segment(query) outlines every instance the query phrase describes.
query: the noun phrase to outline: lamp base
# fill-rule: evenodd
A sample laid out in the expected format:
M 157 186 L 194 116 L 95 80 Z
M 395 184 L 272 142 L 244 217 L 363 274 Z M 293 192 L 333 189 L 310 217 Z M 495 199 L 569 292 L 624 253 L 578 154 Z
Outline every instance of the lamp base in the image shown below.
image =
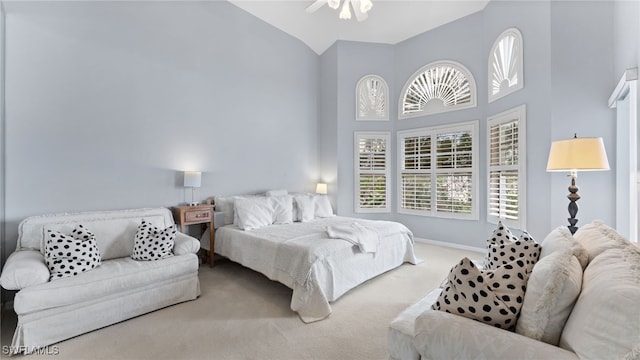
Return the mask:
M 573 174 L 572 177 L 571 184 L 568 189 L 570 193 L 567 197 L 570 201 L 568 206 L 568 210 L 571 218 L 568 218 L 569 224 L 568 228 L 573 236 L 577 230 L 579 228 L 575 226 L 578 221 L 575 217 L 578 211 L 578 206 L 576 202 L 581 198 L 577 193 L 579 188 L 575 184 L 575 177 Z

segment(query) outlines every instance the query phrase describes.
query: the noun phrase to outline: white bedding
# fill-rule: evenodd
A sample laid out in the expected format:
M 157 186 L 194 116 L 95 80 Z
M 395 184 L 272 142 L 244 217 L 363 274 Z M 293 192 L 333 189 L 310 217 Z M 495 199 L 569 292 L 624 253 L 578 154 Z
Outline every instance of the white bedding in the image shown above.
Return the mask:
M 411 232 L 402 224 L 385 221 L 373 221 L 335 216 L 310 222 L 281 225 L 273 225 L 250 231 L 243 231 L 233 224 L 216 229 L 215 252 L 256 271 L 293 289 L 291 309 L 297 312 L 303 321 L 308 323 L 326 318 L 331 312 L 330 302 L 334 301 L 349 290 L 382 273 L 399 266 L 405 262 L 417 263 L 413 248 L 413 240 Z M 345 226 L 355 221 L 377 235 L 380 241 L 376 252 L 362 252 L 358 246 L 346 240 L 329 238 L 327 231 L 328 225 Z M 202 238 L 208 241 L 208 234 L 204 233 Z

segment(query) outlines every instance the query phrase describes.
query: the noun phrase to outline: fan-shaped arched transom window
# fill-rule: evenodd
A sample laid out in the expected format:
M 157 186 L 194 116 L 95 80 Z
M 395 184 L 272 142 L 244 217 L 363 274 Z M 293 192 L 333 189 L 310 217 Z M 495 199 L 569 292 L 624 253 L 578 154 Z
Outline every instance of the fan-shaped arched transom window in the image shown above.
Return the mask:
M 523 76 L 523 47 L 522 36 L 519 30 L 515 28 L 509 28 L 500 35 L 495 42 L 491 50 L 488 65 L 489 103 L 524 87 Z
M 357 82 L 356 89 L 356 120 L 388 120 L 389 118 L 388 110 L 389 92 L 388 85 L 382 77 L 375 75 L 366 75 Z
M 412 75 L 401 91 L 399 118 L 407 118 L 467 108 L 476 106 L 476 85 L 472 75 L 463 65 L 452 61 L 438 61 L 425 66 Z

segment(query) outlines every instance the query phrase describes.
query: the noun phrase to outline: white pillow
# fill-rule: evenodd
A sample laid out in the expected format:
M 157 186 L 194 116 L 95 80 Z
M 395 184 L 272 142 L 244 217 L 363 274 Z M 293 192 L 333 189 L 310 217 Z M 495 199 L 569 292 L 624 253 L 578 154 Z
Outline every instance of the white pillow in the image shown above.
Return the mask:
M 329 200 L 327 195 L 315 195 L 314 198 L 314 210 L 316 218 L 325 218 L 334 216 L 332 208 Z
M 224 213 L 224 225 L 234 224 L 234 202 L 235 200 L 233 196 L 215 196 L 215 211 Z
M 286 189 L 283 189 L 279 190 L 270 190 L 266 192 L 266 196 L 277 196 L 288 195 L 288 191 Z
M 554 345 L 558 344 L 564 326 L 581 291 L 583 273 L 581 264 L 573 254 L 571 248 L 551 253 L 538 261 L 535 265 L 527 283 L 527 289 L 516 329 L 517 333 Z
M 589 263 L 598 255 L 606 250 L 614 248 L 624 248 L 632 244 L 623 236 L 614 229 L 606 225 L 601 220 L 597 220 L 582 227 L 575 233 L 574 238 L 584 246 L 589 255 Z
M 237 214 L 238 224 L 239 228 L 243 230 L 251 230 L 260 228 L 272 224 L 274 211 L 273 207 L 268 197 L 252 197 L 248 198 L 235 198 L 235 213 Z
M 541 259 L 557 251 L 570 250 L 580 263 L 583 269 L 587 266 L 588 260 L 588 254 L 586 250 L 573 236 L 566 226 L 560 226 L 549 233 L 545 238 L 541 244 L 540 259 Z
M 268 197 L 269 200 L 274 210 L 273 215 L 273 224 L 289 224 L 293 222 L 293 198 L 289 195 L 283 195 L 281 196 L 272 196 Z
M 592 260 L 584 271 L 581 293 L 566 323 L 561 336 L 559 346 L 571 350 L 581 359 L 637 359 L 640 348 L 640 327 L 637 322 L 640 317 L 639 301 L 640 297 L 640 249 L 631 244 L 624 247 L 608 249 L 603 251 Z
M 298 220 L 302 222 L 308 222 L 313 220 L 315 212 L 313 198 L 309 196 L 296 196 L 295 199 L 296 206 L 298 214 Z

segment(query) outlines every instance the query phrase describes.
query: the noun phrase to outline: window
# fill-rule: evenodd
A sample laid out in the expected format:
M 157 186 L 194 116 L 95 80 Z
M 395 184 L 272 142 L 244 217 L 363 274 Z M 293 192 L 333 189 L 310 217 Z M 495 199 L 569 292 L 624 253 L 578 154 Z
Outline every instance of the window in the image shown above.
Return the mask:
M 465 219 L 478 219 L 477 182 L 477 162 L 476 157 L 478 147 L 476 139 L 478 128 L 478 121 L 446 126 L 425 128 L 398 132 L 399 156 L 399 194 L 398 213 Z
M 355 211 L 360 213 L 371 212 L 390 212 L 389 202 L 390 180 L 389 166 L 390 146 L 390 133 L 386 132 L 355 132 L 354 136 L 355 158 L 355 192 L 356 196 L 355 203 Z
M 488 64 L 489 103 L 524 87 L 523 76 L 523 55 L 522 36 L 518 29 L 514 28 L 506 29 L 497 39 L 491 50 Z
M 403 88 L 399 106 L 399 118 L 401 119 L 467 108 L 476 106 L 476 85 L 471 73 L 461 64 L 451 61 L 440 61 L 426 65 L 411 76 Z
M 388 107 L 388 86 L 384 79 L 376 75 L 367 75 L 360 79 L 356 86 L 356 120 L 389 120 Z
M 525 184 L 526 175 L 525 134 L 525 117 L 526 109 L 523 105 L 516 108 L 496 115 L 488 119 L 488 136 L 487 140 L 488 148 L 488 221 L 496 223 L 500 220 L 507 226 L 525 230 L 525 203 L 526 199 Z

